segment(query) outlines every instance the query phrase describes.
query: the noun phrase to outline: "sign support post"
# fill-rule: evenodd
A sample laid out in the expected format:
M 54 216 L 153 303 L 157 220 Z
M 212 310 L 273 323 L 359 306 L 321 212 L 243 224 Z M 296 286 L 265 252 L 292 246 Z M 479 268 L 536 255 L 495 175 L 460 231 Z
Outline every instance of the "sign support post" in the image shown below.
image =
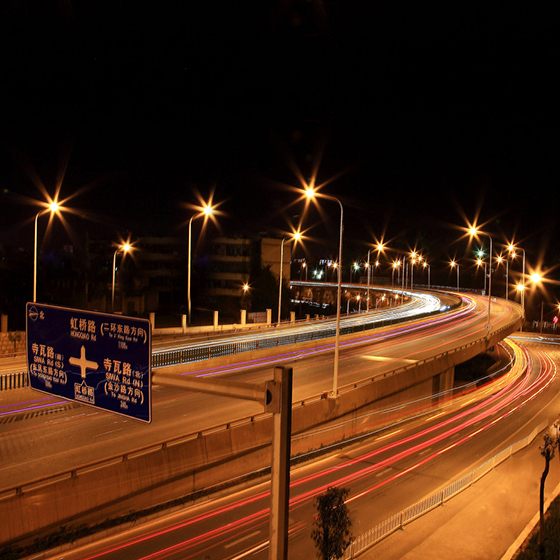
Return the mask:
M 289 494 L 290 472 L 292 388 L 293 369 L 289 367 L 274 367 L 274 379 L 263 384 L 254 384 L 218 379 L 211 379 L 172 375 L 159 368 L 152 370 L 152 383 L 162 385 L 255 401 L 264 405 L 265 412 L 273 412 L 272 458 L 271 469 L 271 502 L 269 532 L 269 560 L 287 560 L 288 556 Z

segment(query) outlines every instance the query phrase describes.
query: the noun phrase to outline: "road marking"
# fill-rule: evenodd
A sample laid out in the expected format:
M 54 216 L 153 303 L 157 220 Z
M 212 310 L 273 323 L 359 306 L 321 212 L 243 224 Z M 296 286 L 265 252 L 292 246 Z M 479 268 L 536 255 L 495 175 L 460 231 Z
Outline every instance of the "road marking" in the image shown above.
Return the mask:
M 396 435 L 401 432 L 403 431 L 402 427 L 401 429 L 395 430 L 385 434 L 377 437 L 377 439 L 378 441 Z
M 409 363 L 415 363 L 419 361 L 417 360 L 411 359 L 397 358 L 391 357 L 377 356 L 363 355 L 362 357 L 369 360 L 374 361 L 380 361 L 384 362 L 389 361 L 395 361 Z
M 237 545 L 238 544 L 255 536 L 260 534 L 261 530 L 259 530 L 248 534 L 224 546 L 226 549 Z

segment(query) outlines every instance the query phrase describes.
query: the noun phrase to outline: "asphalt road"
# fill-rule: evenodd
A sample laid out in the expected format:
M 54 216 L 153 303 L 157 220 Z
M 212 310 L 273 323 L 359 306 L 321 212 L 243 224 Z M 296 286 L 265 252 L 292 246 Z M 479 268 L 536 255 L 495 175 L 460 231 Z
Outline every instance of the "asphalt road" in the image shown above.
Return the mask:
M 290 559 L 306 559 L 315 554 L 310 535 L 314 511 L 313 498 L 331 484 L 350 488 L 348 503 L 354 524 L 353 533 L 357 535 L 483 463 L 498 451 L 523 438 L 545 418 L 552 422 L 558 414 L 557 396 L 560 383 L 555 373 L 558 361 L 557 346 L 519 341 L 508 347 L 508 352 L 516 358 L 510 372 L 473 392 L 467 389 L 438 409 L 419 403 L 416 417 L 381 431 L 375 430 L 375 418 L 366 418 L 372 424 L 371 437 L 355 441 L 353 445 L 334 451 L 319 460 L 292 467 L 289 552 Z M 84 547 L 50 556 L 67 559 L 104 558 L 157 559 L 218 558 L 222 559 L 267 558 L 269 482 L 264 481 L 186 508 Z M 368 557 L 380 557 L 373 550 Z

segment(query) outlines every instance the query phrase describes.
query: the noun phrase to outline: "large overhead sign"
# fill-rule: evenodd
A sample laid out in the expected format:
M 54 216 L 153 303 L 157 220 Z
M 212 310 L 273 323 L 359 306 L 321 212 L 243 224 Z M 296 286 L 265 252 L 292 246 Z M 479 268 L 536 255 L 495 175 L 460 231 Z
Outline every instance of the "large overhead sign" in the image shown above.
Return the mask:
M 27 303 L 27 357 L 30 386 L 34 389 L 146 422 L 151 422 L 151 396 L 150 377 L 151 355 L 151 326 L 149 320 L 32 303 Z

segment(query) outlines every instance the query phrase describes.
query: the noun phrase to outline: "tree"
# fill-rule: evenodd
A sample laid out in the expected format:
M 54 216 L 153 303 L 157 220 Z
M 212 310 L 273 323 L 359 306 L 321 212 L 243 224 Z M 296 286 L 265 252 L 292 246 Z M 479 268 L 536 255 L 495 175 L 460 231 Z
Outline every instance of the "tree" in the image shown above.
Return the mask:
M 317 556 L 322 560 L 335 560 L 341 558 L 344 552 L 353 540 L 350 530 L 352 524 L 346 504 L 344 499 L 349 495 L 349 490 L 345 488 L 329 487 L 325 493 L 318 496 L 315 500 L 317 511 L 311 536 L 315 543 L 317 550 Z
M 539 537 L 539 552 L 541 560 L 545 560 L 544 537 L 544 491 L 546 478 L 549 472 L 550 462 L 554 456 L 557 440 L 548 430 L 543 437 L 543 445 L 539 448 L 542 456 L 545 458 L 545 468 L 541 476 L 540 485 L 540 514 Z

